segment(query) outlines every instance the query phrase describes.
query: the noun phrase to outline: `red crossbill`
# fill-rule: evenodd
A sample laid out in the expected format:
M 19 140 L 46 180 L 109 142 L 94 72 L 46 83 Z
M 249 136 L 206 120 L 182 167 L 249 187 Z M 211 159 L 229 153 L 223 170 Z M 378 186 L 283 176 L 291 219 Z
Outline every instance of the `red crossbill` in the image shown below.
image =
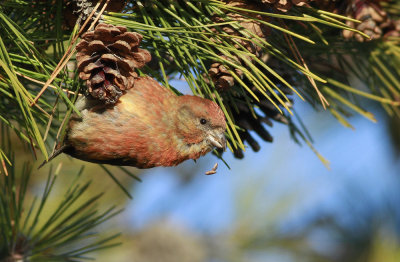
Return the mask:
M 50 160 L 62 152 L 79 159 L 86 161 L 105 164 L 131 166 L 142 168 L 149 168 L 159 166 L 174 166 L 188 159 L 196 159 L 210 151 L 215 147 L 225 148 L 226 144 L 224 133 L 226 129 L 225 117 L 220 107 L 213 101 L 195 96 L 188 95 L 178 96 L 149 77 L 142 77 L 135 80 L 135 85 L 122 96 L 116 105 L 108 107 L 98 107 L 91 105 L 90 100 L 84 98 L 77 102 L 77 107 L 81 112 L 81 117 L 76 116 L 71 118 L 64 143 L 55 153 Z

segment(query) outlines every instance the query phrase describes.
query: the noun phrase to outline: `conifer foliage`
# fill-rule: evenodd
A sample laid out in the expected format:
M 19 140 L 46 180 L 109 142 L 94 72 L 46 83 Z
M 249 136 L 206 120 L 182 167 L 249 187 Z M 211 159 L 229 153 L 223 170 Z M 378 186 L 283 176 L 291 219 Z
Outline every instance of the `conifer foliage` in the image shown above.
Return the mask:
M 323 110 L 333 115 L 342 125 L 352 128 L 350 116 L 358 114 L 372 121 L 377 121 L 367 107 L 377 103 L 393 118 L 400 118 L 400 2 L 395 0 L 212 0 L 145 0 L 2 0 L 0 4 L 0 108 L 1 138 L 0 156 L 1 168 L 1 195 L 0 214 L 3 243 L 0 247 L 0 260 L 16 261 L 22 257 L 40 257 L 45 254 L 55 257 L 76 258 L 92 248 L 63 250 L 68 241 L 78 239 L 88 230 L 114 214 L 111 209 L 99 215 L 87 211 L 64 228 L 46 234 L 46 228 L 38 229 L 27 217 L 41 218 L 41 210 L 52 186 L 54 172 L 50 172 L 42 200 L 30 206 L 24 199 L 30 172 L 29 164 L 23 170 L 15 169 L 14 151 L 9 134 L 14 134 L 32 153 L 31 163 L 39 156 L 48 158 L 65 134 L 65 128 L 71 116 L 81 114 L 74 104 L 79 96 L 90 96 L 106 106 L 116 104 L 125 91 L 133 87 L 138 76 L 150 76 L 178 94 L 171 79 L 185 79 L 194 94 L 215 101 L 223 110 L 227 123 L 228 152 L 213 152 L 219 157 L 232 152 L 238 158 L 245 158 L 247 149 L 258 150 L 273 139 L 269 132 L 275 122 L 286 124 L 295 142 L 305 143 L 324 161 L 312 144 L 311 133 L 296 112 L 296 104 L 306 102 L 316 110 Z M 48 221 L 49 226 L 57 227 L 58 219 L 69 214 L 61 206 Z M 95 240 L 93 248 L 108 246 L 108 241 Z M 122 189 L 129 194 L 108 169 L 103 167 Z M 75 186 L 75 192 L 85 192 L 86 186 Z M 76 197 L 72 191 L 65 194 L 72 199 Z M 71 228 L 79 229 L 80 234 L 72 233 Z

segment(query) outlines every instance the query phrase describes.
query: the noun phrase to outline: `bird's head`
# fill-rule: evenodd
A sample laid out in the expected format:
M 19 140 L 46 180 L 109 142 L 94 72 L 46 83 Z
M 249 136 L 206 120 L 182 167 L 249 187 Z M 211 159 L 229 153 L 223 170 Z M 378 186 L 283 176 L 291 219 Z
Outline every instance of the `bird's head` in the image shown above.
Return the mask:
M 175 124 L 177 128 L 178 134 L 187 144 L 201 144 L 210 148 L 215 147 L 226 149 L 226 141 L 224 133 L 226 129 L 226 123 L 224 114 L 219 106 L 214 102 L 210 100 L 195 96 L 186 95 L 178 98 L 177 115 L 177 120 Z

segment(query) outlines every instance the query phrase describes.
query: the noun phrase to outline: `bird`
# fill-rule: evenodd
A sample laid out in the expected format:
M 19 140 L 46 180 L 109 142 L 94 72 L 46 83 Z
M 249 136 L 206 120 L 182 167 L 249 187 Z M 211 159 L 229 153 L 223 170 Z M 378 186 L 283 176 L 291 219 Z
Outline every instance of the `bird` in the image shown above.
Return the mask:
M 76 108 L 80 110 L 81 116 L 76 115 L 72 116 L 68 124 L 65 138 L 50 157 L 39 168 L 62 153 L 66 154 L 78 159 L 95 163 L 125 166 L 132 166 L 143 169 L 161 166 L 175 166 L 189 159 L 195 160 L 209 152 L 215 147 L 222 149 L 226 149 L 226 140 L 225 136 L 226 122 L 224 114 L 220 107 L 212 100 L 192 95 L 177 95 L 169 89 L 161 85 L 151 77 L 146 76 L 137 78 L 133 87 L 125 92 L 116 104 L 111 106 L 100 106 L 94 101 L 87 97 L 83 96 L 76 102 Z

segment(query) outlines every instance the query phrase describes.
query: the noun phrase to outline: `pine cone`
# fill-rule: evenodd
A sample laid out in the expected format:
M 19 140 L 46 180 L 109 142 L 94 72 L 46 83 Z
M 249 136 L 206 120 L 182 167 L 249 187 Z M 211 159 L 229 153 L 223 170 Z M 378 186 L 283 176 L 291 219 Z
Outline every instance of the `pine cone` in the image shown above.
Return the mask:
M 225 91 L 234 86 L 235 83 L 234 78 L 231 74 L 222 63 L 218 62 L 211 64 L 211 67 L 208 72 L 217 89 L 220 91 Z M 235 72 L 241 79 L 244 73 L 240 70 L 235 68 Z M 221 55 L 221 59 L 230 60 L 225 56 Z
M 220 23 L 228 21 L 238 21 L 243 30 L 250 32 L 260 38 L 266 39 L 270 32 L 270 28 L 262 23 L 257 21 L 249 21 L 246 16 L 253 17 L 260 20 L 266 20 L 267 18 L 260 15 L 248 12 L 234 13 L 227 12 L 224 16 L 213 16 L 212 20 L 217 23 Z M 234 36 L 246 37 L 248 40 L 237 38 L 232 38 L 233 44 L 234 47 L 241 50 L 243 47 L 258 57 L 262 56 L 261 47 L 253 41 L 253 37 L 249 37 L 237 29 L 230 25 L 225 25 L 218 28 L 214 27 L 210 29 L 216 33 L 221 32 Z M 210 75 L 217 88 L 224 90 L 234 85 L 234 78 L 220 62 L 213 62 L 209 71 Z M 241 0 L 229 0 L 225 1 L 229 6 L 252 10 L 258 10 L 260 9 L 258 5 L 248 3 L 247 1 Z M 238 64 L 243 64 L 243 59 L 251 60 L 251 57 L 243 57 L 239 58 L 236 58 L 234 62 Z M 244 73 L 239 70 L 235 69 L 236 72 L 241 78 Z M 221 55 L 221 59 L 228 60 L 226 56 Z M 213 39 L 216 43 L 219 40 Z
M 217 23 L 220 23 L 230 21 L 238 21 L 242 28 L 261 38 L 266 38 L 270 33 L 270 28 L 260 22 L 256 21 L 247 21 L 249 20 L 246 16 L 255 18 L 261 20 L 267 21 L 266 17 L 256 14 L 248 12 L 244 12 L 238 13 L 226 13 L 225 16 L 220 16 L 216 15 L 212 17 L 212 20 Z M 260 55 L 261 48 L 252 41 L 252 37 L 249 37 L 248 40 L 245 40 L 237 38 L 233 38 L 236 44 L 234 46 L 239 49 L 240 45 L 246 48 L 250 52 L 258 56 Z M 231 1 L 226 1 L 228 6 L 252 10 L 258 10 L 261 8 L 257 5 L 251 4 L 244 0 L 229 0 Z M 225 25 L 218 28 L 227 34 L 234 36 L 244 36 L 240 31 L 234 28 L 230 25 Z M 214 26 L 211 30 L 216 33 L 220 32 Z
M 390 21 L 386 12 L 379 6 L 379 1 L 375 1 L 376 3 L 372 1 L 356 0 L 347 14 L 348 15 L 363 22 L 356 24 L 351 21 L 347 21 L 346 24 L 351 27 L 363 32 L 371 38 L 367 39 L 362 36 L 351 31 L 345 30 L 343 32 L 343 37 L 347 39 L 355 38 L 357 41 L 361 42 L 373 40 L 382 37 L 383 33 L 383 29 Z
M 76 46 L 77 52 L 76 56 L 78 67 L 79 77 L 86 82 L 88 93 L 94 98 L 104 102 L 106 104 L 112 104 L 116 103 L 125 90 L 132 88 L 137 75 L 134 70 L 142 67 L 152 59 L 149 51 L 138 48 L 142 38 L 140 34 L 133 32 L 127 32 L 125 27 L 106 24 L 98 24 L 94 31 L 88 32 L 82 35 L 82 41 Z

